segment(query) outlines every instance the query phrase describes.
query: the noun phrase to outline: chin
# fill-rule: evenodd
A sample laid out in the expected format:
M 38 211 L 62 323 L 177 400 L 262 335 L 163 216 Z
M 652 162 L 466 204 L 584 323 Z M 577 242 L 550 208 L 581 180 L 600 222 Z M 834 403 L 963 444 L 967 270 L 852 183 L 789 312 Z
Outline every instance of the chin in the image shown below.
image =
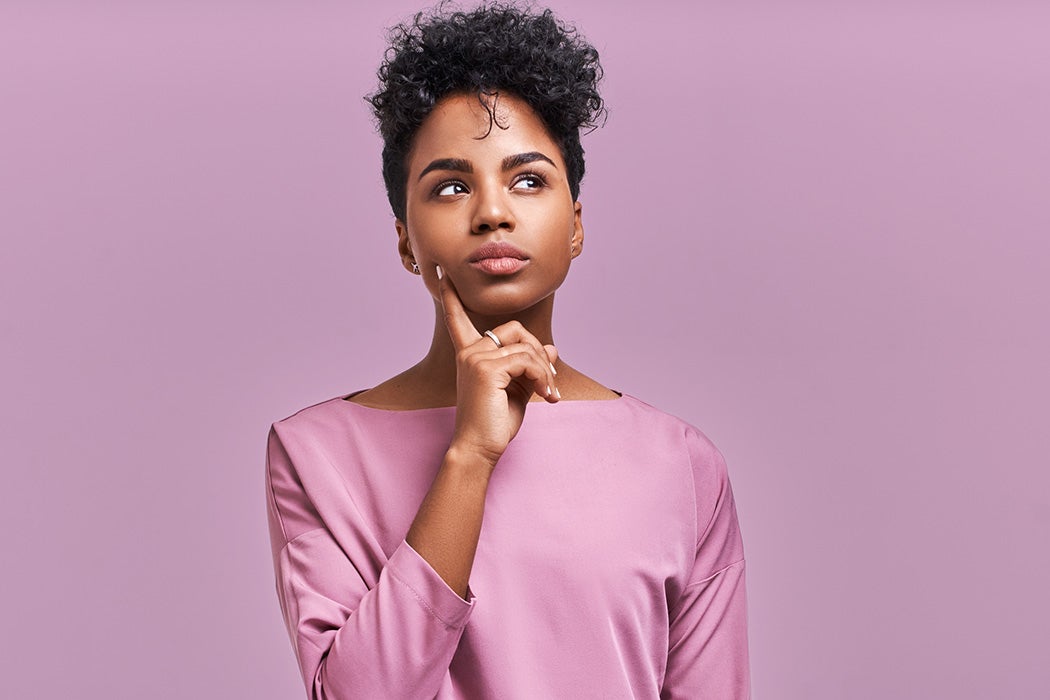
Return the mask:
M 468 311 L 478 315 L 496 317 L 514 317 L 534 307 L 554 294 L 555 290 L 551 290 L 544 294 L 527 294 L 519 290 L 512 289 L 510 285 L 502 285 L 498 288 L 491 288 L 484 290 L 479 294 L 464 295 L 463 302 L 465 307 Z

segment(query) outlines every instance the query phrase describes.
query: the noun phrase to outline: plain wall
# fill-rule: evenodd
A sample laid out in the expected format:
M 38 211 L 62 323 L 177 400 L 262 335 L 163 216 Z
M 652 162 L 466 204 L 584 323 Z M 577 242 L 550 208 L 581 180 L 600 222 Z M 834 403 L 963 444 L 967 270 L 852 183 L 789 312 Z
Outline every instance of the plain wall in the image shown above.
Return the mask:
M 748 555 L 753 695 L 769 700 L 1049 697 L 1050 483 L 1045 435 L 1049 412 L 1050 186 L 1050 8 L 1036 2 L 560 2 L 553 8 L 581 27 L 602 53 L 610 115 L 606 127 L 584 138 L 588 170 L 582 194 L 587 243 L 557 299 L 556 340 L 566 359 L 605 383 L 688 419 L 713 439 L 729 461 Z M 0 337 L 4 620 L 0 696 L 32 698 L 295 698 L 304 696 L 275 595 L 264 508 L 263 457 L 268 425 L 307 405 L 372 385 L 416 361 L 427 348 L 432 312 L 428 295 L 400 266 L 379 170 L 380 145 L 364 101 L 383 50 L 383 29 L 419 7 L 411 2 L 66 2 L 2 0 L 0 10 Z

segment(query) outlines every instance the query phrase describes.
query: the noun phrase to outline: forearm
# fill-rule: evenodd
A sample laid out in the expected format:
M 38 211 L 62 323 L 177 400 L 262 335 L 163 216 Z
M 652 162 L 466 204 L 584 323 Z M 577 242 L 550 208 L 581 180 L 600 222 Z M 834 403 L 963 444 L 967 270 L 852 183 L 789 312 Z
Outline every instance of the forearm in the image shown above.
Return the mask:
M 452 591 L 417 553 L 405 543 L 398 547 L 383 568 L 378 580 L 349 610 L 343 603 L 358 584 L 352 563 L 343 557 L 337 543 L 321 536 L 300 541 L 306 551 L 289 552 L 283 558 L 279 589 L 310 700 L 344 700 L 380 698 L 433 698 L 448 680 L 448 670 L 473 607 Z
M 406 537 L 408 543 L 458 595 L 467 599 L 467 588 L 480 534 L 489 479 L 494 465 L 487 459 L 453 445 L 448 451 Z
M 299 433 L 293 423 L 273 426 L 267 444 L 266 492 L 270 535 L 274 545 L 274 563 L 278 597 L 309 698 L 313 700 L 349 700 L 353 698 L 433 698 L 448 679 L 448 668 L 474 606 L 456 593 L 411 546 L 403 541 L 391 551 L 379 546 L 373 522 L 362 513 L 345 494 L 345 483 L 319 446 L 324 443 L 315 433 Z M 311 500 L 310 492 L 321 496 L 322 502 Z

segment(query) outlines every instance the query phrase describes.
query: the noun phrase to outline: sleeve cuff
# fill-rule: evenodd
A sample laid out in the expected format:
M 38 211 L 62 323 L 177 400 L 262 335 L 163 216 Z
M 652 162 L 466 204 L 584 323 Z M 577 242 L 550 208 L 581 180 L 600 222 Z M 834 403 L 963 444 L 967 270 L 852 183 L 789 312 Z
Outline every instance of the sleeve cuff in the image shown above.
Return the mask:
M 397 584 L 406 588 L 422 608 L 448 628 L 457 629 L 464 627 L 473 609 L 476 599 L 468 584 L 466 601 L 453 591 L 422 556 L 403 540 L 390 558 L 385 568 Z

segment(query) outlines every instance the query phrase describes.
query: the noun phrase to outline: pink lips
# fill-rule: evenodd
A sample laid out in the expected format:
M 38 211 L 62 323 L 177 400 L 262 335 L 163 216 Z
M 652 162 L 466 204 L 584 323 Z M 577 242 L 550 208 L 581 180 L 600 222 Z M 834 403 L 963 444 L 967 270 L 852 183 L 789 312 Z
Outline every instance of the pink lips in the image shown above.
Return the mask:
M 468 261 L 472 266 L 486 273 L 494 275 L 507 275 L 515 273 L 527 264 L 528 256 L 519 249 L 508 243 L 500 241 L 493 241 L 480 246 L 470 257 Z

